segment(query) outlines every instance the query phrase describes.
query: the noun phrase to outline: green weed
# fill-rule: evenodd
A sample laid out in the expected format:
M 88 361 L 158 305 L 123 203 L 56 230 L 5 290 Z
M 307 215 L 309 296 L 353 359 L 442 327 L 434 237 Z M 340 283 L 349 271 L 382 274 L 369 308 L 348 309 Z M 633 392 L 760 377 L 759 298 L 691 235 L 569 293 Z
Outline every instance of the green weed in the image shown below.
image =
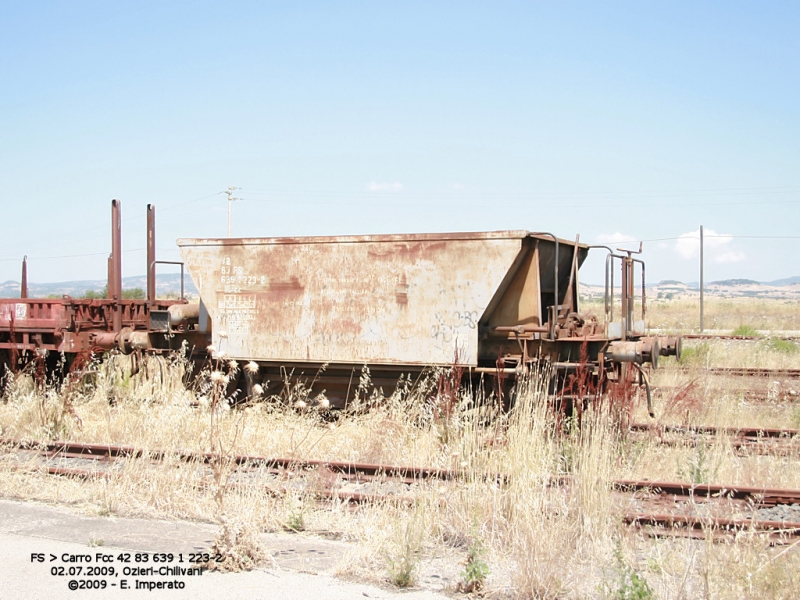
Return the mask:
M 759 334 L 757 330 L 751 326 L 742 324 L 737 327 L 732 331 L 731 335 L 735 336 L 750 337 L 759 337 Z
M 770 350 L 786 354 L 795 354 L 800 352 L 800 346 L 796 343 L 788 340 L 778 339 L 769 339 L 764 342 L 764 345 Z
M 486 579 L 490 573 L 490 569 L 488 565 L 485 561 L 487 550 L 480 538 L 474 537 L 472 542 L 467 550 L 467 556 L 465 570 L 462 574 L 462 580 L 458 585 L 458 591 L 470 593 L 483 589 Z
M 710 346 L 707 342 L 703 342 L 692 346 L 684 346 L 679 364 L 684 365 L 702 365 L 706 363 L 710 354 Z
M 696 452 L 685 465 L 679 465 L 678 471 L 680 475 L 695 484 L 707 483 L 715 479 L 718 474 L 719 469 L 719 465 L 714 463 L 713 457 L 709 456 L 708 448 L 701 443 L 696 446 Z
M 617 585 L 612 597 L 616 600 L 649 600 L 654 598 L 654 591 L 643 577 L 627 564 L 622 554 L 621 546 L 618 541 L 614 554 L 616 561 L 616 568 L 618 576 Z
M 305 505 L 301 499 L 295 498 L 293 501 L 293 505 L 288 514 L 285 526 L 289 531 L 298 532 L 304 531 L 306 527 L 305 518 Z
M 416 580 L 416 573 L 419 565 L 425 532 L 425 526 L 423 516 L 418 508 L 404 526 L 398 523 L 395 533 L 394 548 L 385 554 L 391 582 L 398 587 L 404 588 L 413 586 Z

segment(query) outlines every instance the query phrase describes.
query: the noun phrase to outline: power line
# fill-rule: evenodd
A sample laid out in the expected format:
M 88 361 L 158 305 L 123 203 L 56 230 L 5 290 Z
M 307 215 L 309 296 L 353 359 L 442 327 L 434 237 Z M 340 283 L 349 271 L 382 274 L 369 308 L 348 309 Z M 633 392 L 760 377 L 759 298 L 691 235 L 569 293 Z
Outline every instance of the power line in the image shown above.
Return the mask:
M 598 202 L 591 203 L 567 204 L 555 201 L 573 198 L 556 195 L 528 196 L 505 196 L 501 194 L 483 194 L 486 198 L 485 202 L 475 202 L 473 198 L 469 203 L 464 203 L 464 198 L 457 194 L 444 195 L 399 193 L 304 194 L 300 192 L 289 192 L 280 194 L 284 196 L 297 196 L 287 198 L 272 194 L 266 199 L 250 198 L 251 202 L 260 203 L 297 205 L 316 205 L 336 207 L 348 206 L 359 207 L 372 207 L 377 200 L 381 208 L 389 208 L 430 207 L 432 202 L 448 202 L 459 201 L 458 208 L 489 208 L 496 209 L 500 204 L 504 208 L 523 208 L 592 209 L 627 208 L 631 206 L 632 199 L 623 197 L 617 198 L 624 203 L 610 203 L 611 198 L 597 198 Z M 776 200 L 733 202 L 711 202 L 699 204 L 697 202 L 669 203 L 668 207 L 691 207 L 696 208 L 726 206 L 755 206 L 800 204 L 800 198 L 789 200 Z M 653 207 L 664 208 L 665 204 L 661 202 L 642 203 L 636 202 L 636 208 Z M 321 198 L 333 200 L 343 197 L 355 197 L 359 200 L 354 202 L 326 201 Z M 667 196 L 637 196 L 637 198 L 667 198 Z M 303 199 L 303 196 L 319 197 L 319 200 Z M 537 204 L 519 203 L 526 199 Z M 507 200 L 515 202 L 511 204 Z
M 763 236 L 741 235 L 734 235 L 730 236 L 718 235 L 717 236 L 711 235 L 707 235 L 704 237 L 729 237 L 741 239 L 748 239 L 746 238 L 755 239 L 800 239 L 800 236 Z
M 708 234 L 704 234 L 704 238 L 717 238 L 740 239 L 800 239 L 800 236 L 765 236 L 716 234 L 712 235 Z M 661 241 L 688 240 L 699 239 L 699 233 L 695 236 L 693 231 L 691 234 L 684 234 L 680 236 L 658 238 L 630 240 L 614 242 L 613 243 L 625 244 L 626 243 L 653 242 Z
M 451 193 L 461 195 L 487 194 L 513 196 L 569 197 L 567 196 L 636 195 L 676 196 L 681 195 L 713 195 L 761 192 L 762 193 L 787 193 L 800 192 L 800 184 L 790 186 L 754 187 L 722 188 L 711 188 L 667 191 L 663 190 L 610 190 L 606 191 L 558 192 L 547 191 L 537 192 L 498 192 L 474 191 L 462 189 L 451 189 Z M 424 192 L 416 192 L 400 188 L 391 190 L 364 190 L 341 192 L 326 190 L 252 190 L 248 188 L 248 194 L 281 194 L 290 195 L 294 194 L 313 195 L 351 195 L 356 194 L 375 195 L 382 194 L 399 195 L 415 195 L 424 194 Z
M 110 252 L 99 252 L 93 253 L 67 255 L 51 256 L 35 257 L 27 256 L 27 262 L 39 260 L 50 260 L 72 258 L 79 258 L 97 256 L 108 256 Z M 146 248 L 136 248 L 122 251 L 124 254 L 146 250 Z M 0 259 L 3 262 L 20 262 L 19 258 L 7 258 L 5 259 Z
M 51 236 L 44 238 L 35 238 L 31 239 L 27 238 L 22 242 L 15 242 L 3 245 L 0 245 L 0 250 L 8 248 L 17 247 L 22 243 L 33 245 L 38 245 L 44 242 L 58 241 L 64 239 L 74 240 L 74 233 L 63 233 L 59 235 Z M 211 194 L 191 200 L 159 208 L 159 213 L 169 211 L 214 197 L 225 192 L 216 192 Z M 122 222 L 127 223 L 145 218 L 146 214 L 141 214 L 123 218 Z M 93 227 L 81 228 L 81 232 L 85 233 L 97 231 L 105 229 L 105 226 L 98 225 Z M 1 262 L 8 259 L 0 259 Z M 87 255 L 76 255 L 79 256 L 89 256 Z
M 319 190 L 297 191 L 270 191 L 248 190 L 248 196 L 257 195 L 312 196 L 334 198 L 355 196 L 370 200 L 402 197 L 423 200 L 415 204 L 405 200 L 393 203 L 381 203 L 381 207 L 396 206 L 406 209 L 411 206 L 429 206 L 432 200 L 457 200 L 467 196 L 492 196 L 486 203 L 470 204 L 459 204 L 463 208 L 477 208 L 484 207 L 497 208 L 498 202 L 506 198 L 540 200 L 610 195 L 658 198 L 719 195 L 738 195 L 756 192 L 770 194 L 800 193 L 800 186 L 777 186 L 773 187 L 730 188 L 690 190 L 671 192 L 646 191 L 569 192 L 551 193 L 547 192 L 495 193 L 454 191 L 446 195 L 433 195 L 421 192 L 411 192 L 403 190 L 395 192 L 373 192 L 369 191 L 347 192 L 338 192 Z M 161 207 L 158 212 L 167 212 L 223 194 L 227 194 L 229 211 L 228 236 L 231 236 L 231 202 L 242 199 L 233 196 L 233 191 L 243 189 L 231 185 L 226 191 L 216 192 L 187 201 Z M 334 202 L 271 198 L 253 201 L 286 204 L 320 204 L 338 206 L 366 206 L 366 202 Z M 709 238 L 795 240 L 800 236 L 719 235 L 705 235 Z M 800 200 L 776 200 L 763 202 L 738 202 L 708 203 L 699 206 L 723 206 L 781 204 L 795 204 Z M 105 252 L 32 257 L 28 260 L 52 260 L 68 258 L 79 258 L 105 255 Z M 563 209 L 584 208 L 612 208 L 616 205 L 606 203 L 600 204 L 552 204 L 553 208 Z M 694 238 L 685 234 L 681 236 L 643 239 L 633 243 L 682 240 Z M 504 204 L 505 208 L 533 208 L 530 204 L 516 205 Z M 698 207 L 697 202 L 689 204 L 670 203 L 670 207 L 687 206 Z M 19 257 L 9 258 L 0 258 L 0 262 L 19 262 Z M 62 238 L 74 238 L 74 234 L 64 234 L 55 238 L 50 237 L 46 241 Z M 141 219 L 144 215 L 127 217 L 123 222 Z M 652 206 L 664 207 L 663 203 L 649 205 L 637 203 L 637 207 Z M 25 244 L 38 244 L 45 240 L 25 240 Z M 128 253 L 144 250 L 140 248 L 124 251 Z M 0 247 L 17 247 L 19 242 Z M 84 231 L 93 231 L 101 228 L 97 226 Z M 536 208 L 548 208 L 539 204 Z M 629 203 L 618 206 L 630 207 Z

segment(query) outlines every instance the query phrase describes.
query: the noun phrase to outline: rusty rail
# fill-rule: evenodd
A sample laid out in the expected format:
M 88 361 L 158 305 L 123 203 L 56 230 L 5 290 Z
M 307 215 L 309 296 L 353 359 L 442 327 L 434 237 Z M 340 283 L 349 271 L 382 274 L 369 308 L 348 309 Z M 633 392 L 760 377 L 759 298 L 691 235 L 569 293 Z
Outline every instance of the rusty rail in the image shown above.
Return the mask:
M 766 391 L 741 389 L 737 392 L 742 395 L 742 399 L 748 402 L 761 403 L 773 402 L 777 401 L 782 402 L 791 402 L 800 401 L 800 392 L 797 390 L 779 390 L 772 394 Z M 653 393 L 663 394 L 669 392 L 673 392 L 682 389 L 683 386 L 678 385 L 674 386 L 653 386 Z
M 795 537 L 800 535 L 800 522 L 789 522 L 758 519 L 735 519 L 715 517 L 702 517 L 690 515 L 679 515 L 652 513 L 628 513 L 623 516 L 623 522 L 630 525 L 639 526 L 652 526 L 667 530 L 678 528 L 683 528 L 693 530 L 700 530 L 711 529 L 713 533 L 717 533 L 721 530 L 732 533 L 749 530 L 758 531 L 769 531 Z
M 724 334 L 681 334 L 683 339 L 706 340 L 722 340 L 745 341 L 781 340 L 786 341 L 795 341 L 800 339 L 800 336 L 775 336 L 771 335 L 755 336 Z
M 734 427 L 702 426 L 662 425 L 646 423 L 634 423 L 630 425 L 631 431 L 641 431 L 662 432 L 686 434 L 708 434 L 715 435 L 720 434 L 735 437 L 759 440 L 767 438 L 772 439 L 790 439 L 800 435 L 800 430 L 796 429 L 764 428 Z
M 643 423 L 633 423 L 629 428 L 632 433 L 650 433 L 658 436 L 657 443 L 665 445 L 678 446 L 688 445 L 693 446 L 704 443 L 709 444 L 713 442 L 714 436 L 721 435 L 731 438 L 728 443 L 743 455 L 755 453 L 765 455 L 790 456 L 800 454 L 800 430 L 790 429 L 764 428 L 746 428 L 703 426 L 688 427 L 676 425 L 663 425 Z M 676 434 L 681 437 L 664 437 L 664 434 Z
M 767 507 L 800 503 L 800 490 L 735 485 L 695 484 L 684 482 L 618 480 L 612 482 L 612 489 L 619 493 L 632 493 L 645 492 L 662 496 L 668 495 L 685 498 L 705 498 L 712 501 L 731 500 L 745 501 L 751 507 Z M 800 535 L 800 523 L 752 518 L 731 518 L 659 513 L 631 512 L 623 514 L 623 521 L 633 526 L 654 526 L 671 533 L 681 530 L 692 532 L 712 528 L 714 535 L 746 530 L 767 532 L 771 535 L 790 536 Z M 300 460 L 241 455 L 230 457 L 231 462 L 240 466 L 279 469 L 294 469 L 325 468 L 345 475 L 386 476 L 392 479 L 418 480 L 435 478 L 449 480 L 465 478 L 470 475 L 464 471 L 419 467 L 409 467 L 329 461 Z M 129 446 L 64 442 L 43 442 L 0 439 L 0 444 L 17 448 L 35 450 L 51 458 L 94 459 L 98 461 L 107 461 L 125 457 L 134 457 L 161 460 L 168 456 L 175 456 L 184 461 L 196 461 L 209 464 L 219 460 L 219 456 L 209 453 L 177 453 L 159 451 L 151 452 Z M 310 489 L 309 493 L 320 498 L 351 503 L 380 502 L 412 503 L 417 500 L 408 495 L 389 493 L 367 493 L 351 490 Z M 107 477 L 110 473 L 106 470 L 79 469 L 62 466 L 46 465 L 49 474 L 87 479 Z M 266 493 L 277 494 L 291 493 L 285 486 L 277 490 L 265 487 Z M 553 485 L 568 485 L 570 478 L 558 478 Z M 508 480 L 501 475 L 492 475 L 504 484 Z M 660 535 L 651 531 L 650 535 Z
M 438 479 L 447 480 L 466 479 L 476 476 L 466 471 L 421 467 L 315 460 L 304 460 L 245 455 L 235 455 L 228 458 L 233 464 L 245 466 L 259 466 L 286 469 L 326 468 L 332 471 L 345 474 L 361 474 L 369 476 L 388 475 L 413 479 Z M 616 491 L 633 492 L 646 490 L 678 496 L 698 496 L 754 500 L 764 506 L 800 503 L 800 490 L 735 485 L 697 484 L 681 482 L 638 480 L 614 480 L 611 485 Z M 196 453 L 148 451 L 130 446 L 68 442 L 43 442 L 8 439 L 0 439 L 0 445 L 45 452 L 50 455 L 63 454 L 78 458 L 90 458 L 105 460 L 124 457 L 162 460 L 168 456 L 174 456 L 183 461 L 209 463 L 219 460 L 220 456 L 212 453 Z M 508 477 L 500 473 L 490 474 L 482 473 L 480 477 L 507 483 Z
M 422 467 L 385 465 L 379 464 L 314 460 L 303 460 L 279 457 L 275 458 L 246 455 L 234 455 L 229 457 L 221 457 L 239 466 L 259 466 L 286 470 L 295 469 L 326 468 L 334 472 L 350 475 L 358 474 L 374 477 L 384 475 L 416 480 L 425 479 L 435 479 L 448 480 L 467 479 L 476 475 L 465 471 Z M 100 460 L 106 460 L 118 458 L 147 458 L 160 461 L 169 456 L 173 456 L 185 462 L 199 462 L 207 464 L 220 460 L 220 455 L 212 453 L 173 452 L 157 450 L 148 451 L 130 446 L 59 441 L 53 442 L 44 442 L 8 439 L 0 439 L 0 445 L 11 446 L 45 452 L 49 454 L 61 454 L 78 458 L 92 458 Z M 505 481 L 506 477 L 501 474 L 481 474 L 479 477 L 501 481 Z
M 747 367 L 707 367 L 698 369 L 712 375 L 731 376 L 754 377 L 793 378 L 800 378 L 800 369 L 778 369 Z M 686 367 L 679 367 L 675 369 L 669 371 L 686 372 L 693 370 Z
M 761 506 L 774 506 L 778 504 L 791 504 L 800 503 L 800 490 L 735 485 L 697 484 L 686 482 L 653 481 L 631 480 L 617 480 L 612 483 L 614 490 L 632 493 L 642 491 L 646 491 L 682 497 L 726 498 L 752 501 Z

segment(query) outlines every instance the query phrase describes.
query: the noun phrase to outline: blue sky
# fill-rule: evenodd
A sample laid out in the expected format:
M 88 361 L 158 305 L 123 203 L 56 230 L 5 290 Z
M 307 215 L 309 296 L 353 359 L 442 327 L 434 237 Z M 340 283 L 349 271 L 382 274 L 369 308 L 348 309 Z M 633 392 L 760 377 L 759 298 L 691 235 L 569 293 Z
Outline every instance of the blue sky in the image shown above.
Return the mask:
M 29 278 L 36 282 L 104 278 L 110 242 L 110 199 L 123 200 L 124 275 L 144 274 L 144 215 L 147 202 L 157 206 L 159 258 L 177 260 L 176 237 L 225 236 L 227 228 L 226 186 L 240 186 L 233 219 L 233 236 L 265 236 L 512 229 L 544 230 L 598 244 L 643 239 L 649 279 L 697 280 L 695 232 L 702 223 L 709 232 L 706 280 L 740 277 L 767 280 L 800 274 L 794 250 L 800 235 L 800 5 L 786 2 L 655 3 L 287 2 L 170 3 L 0 2 L 0 172 L 4 228 L 0 243 L 0 280 L 18 279 L 21 256 L 30 256 Z M 602 281 L 601 257 L 587 265 L 583 281 Z

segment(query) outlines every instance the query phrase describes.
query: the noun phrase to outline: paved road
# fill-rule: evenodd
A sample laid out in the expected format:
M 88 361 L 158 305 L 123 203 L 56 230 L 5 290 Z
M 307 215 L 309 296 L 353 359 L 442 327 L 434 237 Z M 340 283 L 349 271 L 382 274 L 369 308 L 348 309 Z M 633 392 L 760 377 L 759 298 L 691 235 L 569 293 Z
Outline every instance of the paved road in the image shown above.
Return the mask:
M 276 567 L 243 573 L 224 573 L 208 572 L 194 575 L 178 570 L 192 567 L 188 560 L 190 554 L 207 550 L 217 527 L 205 524 L 82 516 L 62 508 L 0 500 L 0 599 L 97 599 L 114 598 L 136 600 L 142 598 L 197 599 L 313 599 L 394 598 L 401 595 L 406 600 L 440 600 L 447 597 L 429 590 L 403 592 L 339 580 L 331 576 L 350 546 L 341 542 L 309 539 L 294 535 L 269 535 L 262 538 L 276 560 Z M 87 584 L 106 588 L 69 590 L 70 581 L 80 586 Z M 174 555 L 172 562 L 153 562 L 159 553 Z M 148 563 L 142 562 L 142 553 L 148 553 Z M 136 573 L 134 568 L 155 570 Z M 164 588 L 146 589 L 160 583 Z M 173 570 L 159 573 L 163 566 Z M 114 575 L 109 574 L 108 567 L 113 567 Z M 170 584 L 182 589 L 168 589 Z

